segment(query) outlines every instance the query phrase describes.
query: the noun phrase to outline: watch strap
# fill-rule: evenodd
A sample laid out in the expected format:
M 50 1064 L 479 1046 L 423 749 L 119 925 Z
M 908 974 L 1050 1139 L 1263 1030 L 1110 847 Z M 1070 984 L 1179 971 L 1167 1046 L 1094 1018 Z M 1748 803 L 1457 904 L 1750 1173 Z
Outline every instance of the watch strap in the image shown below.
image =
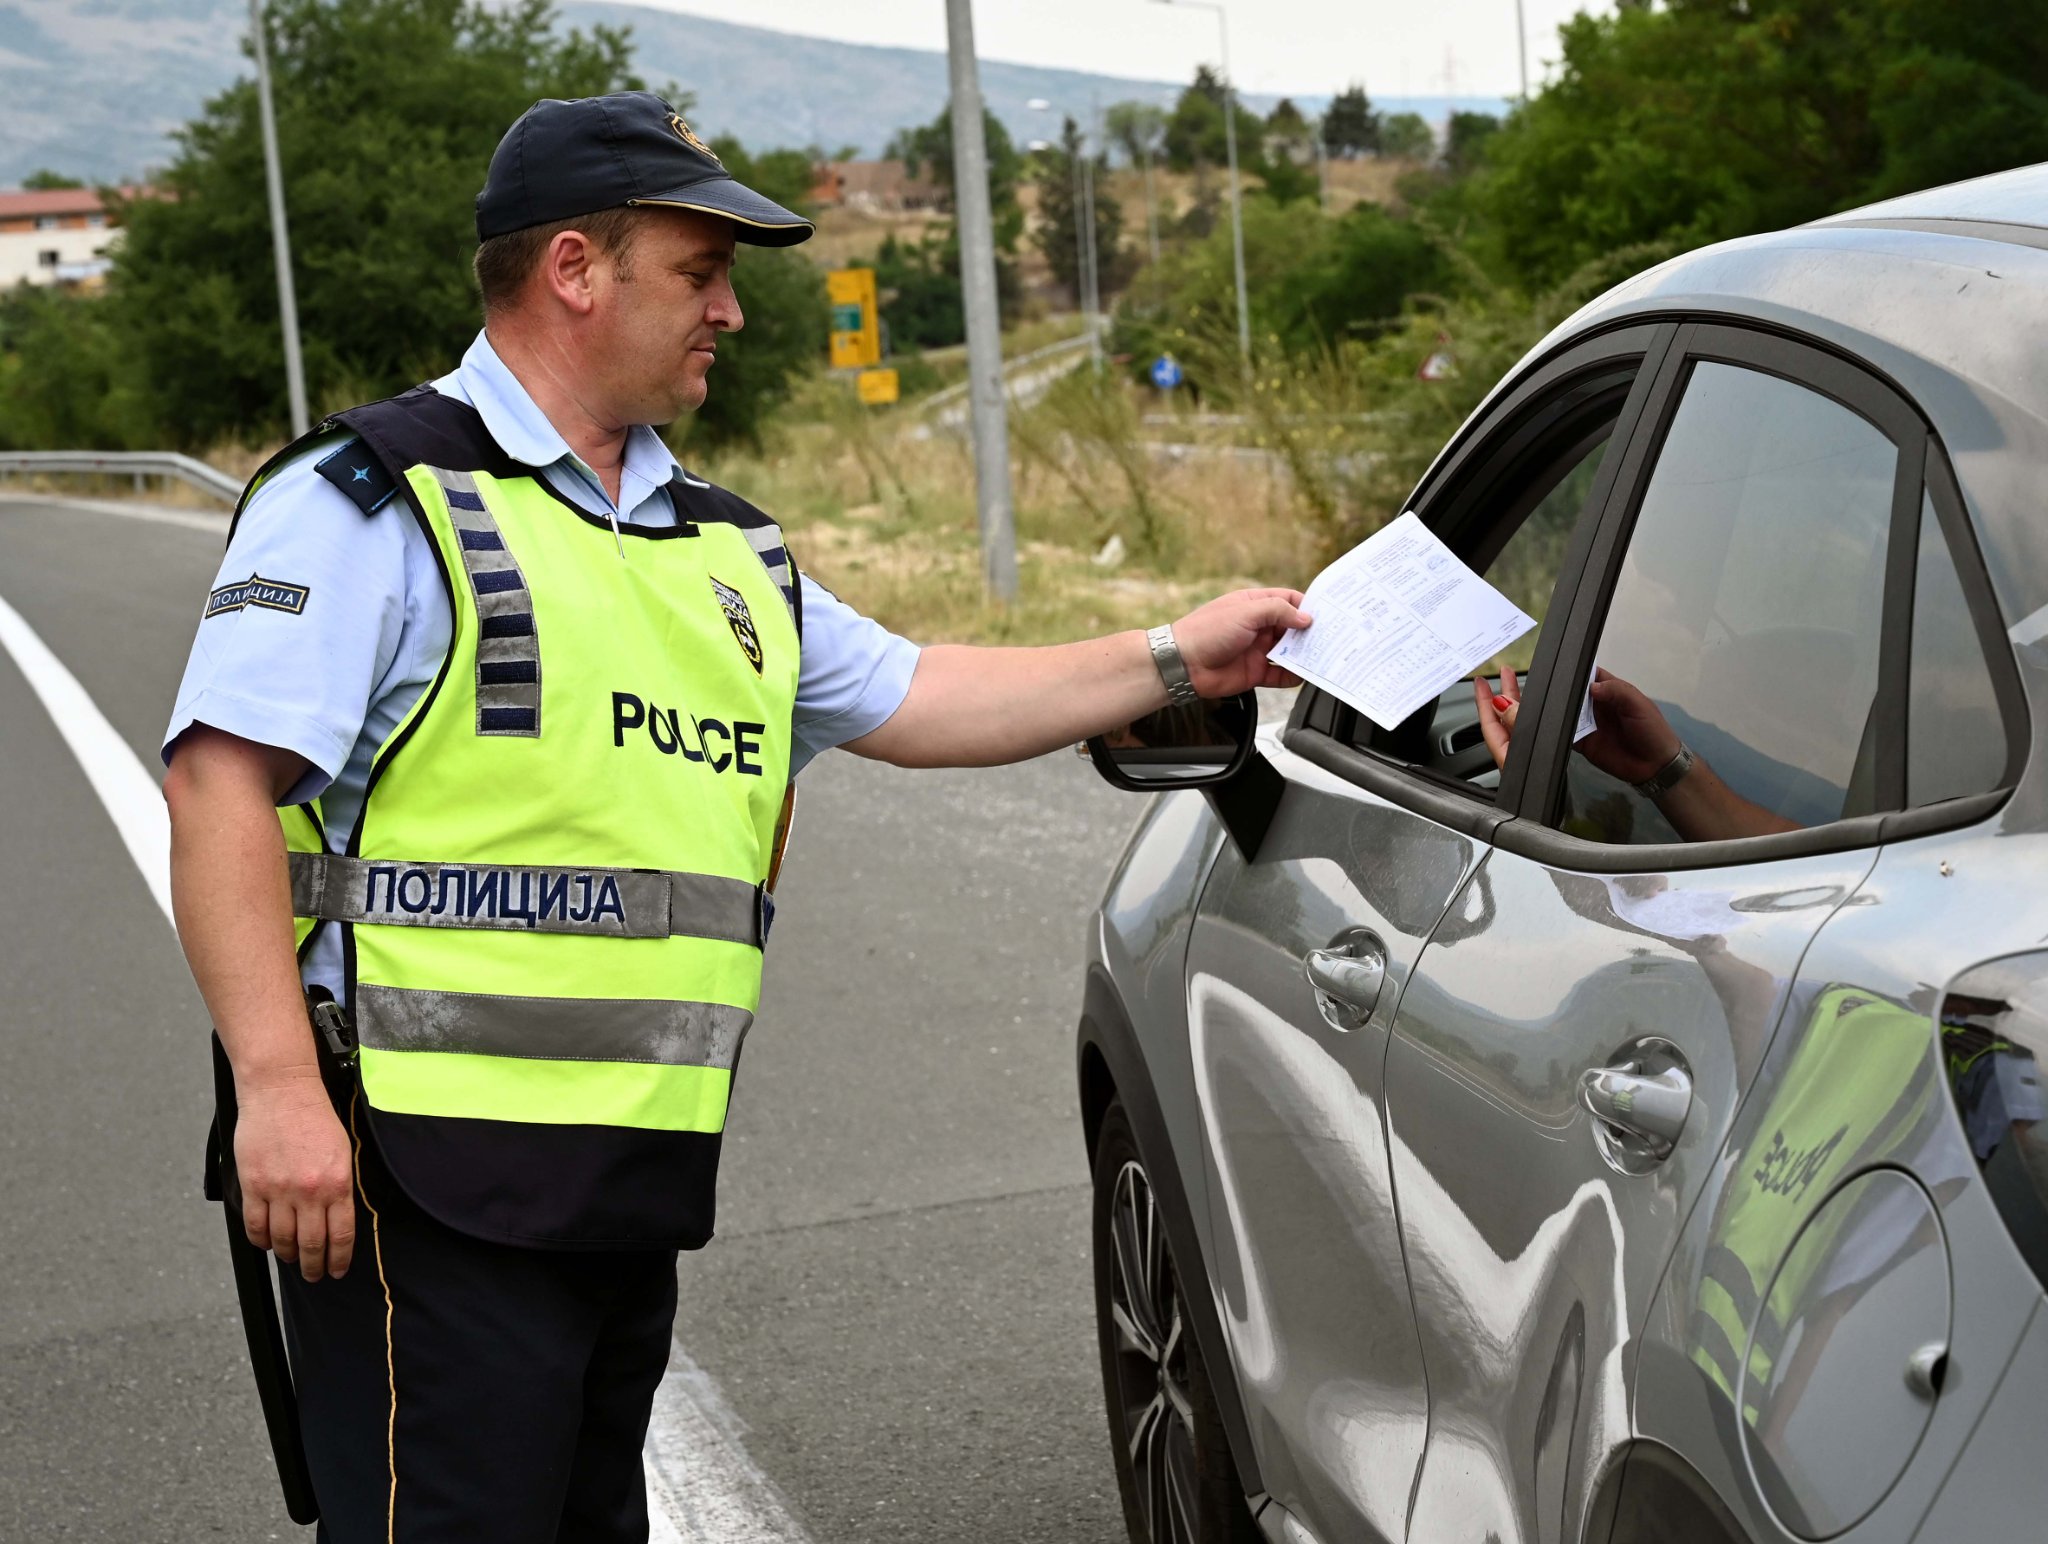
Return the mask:
M 1681 741 L 1678 749 L 1664 766 L 1650 778 L 1632 785 L 1640 795 L 1654 801 L 1671 791 L 1690 771 L 1695 761 L 1695 754 Z
M 1176 706 L 1189 706 L 1199 700 L 1184 660 L 1174 638 L 1170 624 L 1163 624 L 1147 630 L 1147 643 L 1168 695 L 1170 703 Z

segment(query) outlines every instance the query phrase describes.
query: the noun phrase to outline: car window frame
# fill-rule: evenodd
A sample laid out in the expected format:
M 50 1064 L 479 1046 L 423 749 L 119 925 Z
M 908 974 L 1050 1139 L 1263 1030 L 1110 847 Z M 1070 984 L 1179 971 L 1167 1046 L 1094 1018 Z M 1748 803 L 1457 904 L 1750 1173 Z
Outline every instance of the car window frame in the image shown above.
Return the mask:
M 1568 835 L 1552 824 L 1562 800 L 1578 705 L 1575 694 L 1538 705 L 1533 735 L 1516 735 L 1516 751 L 1529 744 L 1513 816 L 1492 827 L 1493 840 L 1504 849 L 1555 867 L 1584 872 L 1663 872 L 1742 864 L 1876 846 L 1888 840 L 1974 823 L 1999 807 L 2009 795 L 2025 751 L 2014 713 L 2024 714 L 2024 698 L 1991 594 L 1989 576 L 1955 489 L 1953 473 L 1930 422 L 1903 392 L 1871 367 L 1820 341 L 1779 329 L 1717 317 L 1684 322 L 1666 355 L 1616 488 L 1605 507 L 1564 626 L 1547 630 L 1529 673 L 1545 682 L 1586 679 L 1655 466 L 1696 364 L 1720 363 L 1770 374 L 1829 398 L 1873 424 L 1897 449 L 1881 605 L 1875 810 L 1798 831 L 1691 843 L 1609 844 Z M 1982 643 L 1996 635 L 2001 645 L 1985 649 L 2007 738 L 2007 776 L 1998 789 L 1912 810 L 1905 808 L 1912 600 L 1922 501 L 1930 493 Z
M 1538 501 L 1519 491 L 1495 520 L 1474 524 L 1501 478 L 1517 470 L 1589 383 L 1634 361 L 1634 371 L 1602 463 L 1565 551 L 1547 615 L 1560 623 L 1547 626 L 1524 692 L 1524 716 L 1541 710 L 1542 693 L 1535 684 L 1545 649 L 1573 615 L 1577 590 L 1606 511 L 1621 483 L 1621 468 L 1638 439 L 1683 326 L 1676 319 L 1637 319 L 1567 339 L 1524 369 L 1455 435 L 1404 503 L 1459 556 L 1468 560 L 1490 541 L 1496 554 Z M 1304 685 L 1281 740 L 1288 749 L 1337 776 L 1445 826 L 1484 841 L 1520 807 L 1529 759 L 1518 736 L 1495 791 L 1455 785 L 1426 776 L 1414 765 L 1352 743 L 1349 728 L 1355 712 L 1321 689 Z
M 1962 591 L 1980 649 L 1991 678 L 1994 700 L 2006 740 L 2006 756 L 1999 783 L 1984 792 L 1897 811 L 1885 835 L 1888 840 L 1937 832 L 1977 820 L 2001 807 L 2022 775 L 2032 739 L 2027 696 L 1984 554 L 1952 464 L 1937 435 L 1930 430 L 1926 442 L 1924 491 Z M 1910 719 L 1901 726 L 1901 765 L 1910 753 Z M 1912 558 L 1917 573 L 1919 527 L 1916 521 Z M 1911 612 L 1907 617 L 1909 672 Z M 1912 797 L 1908 779 L 1904 795 Z

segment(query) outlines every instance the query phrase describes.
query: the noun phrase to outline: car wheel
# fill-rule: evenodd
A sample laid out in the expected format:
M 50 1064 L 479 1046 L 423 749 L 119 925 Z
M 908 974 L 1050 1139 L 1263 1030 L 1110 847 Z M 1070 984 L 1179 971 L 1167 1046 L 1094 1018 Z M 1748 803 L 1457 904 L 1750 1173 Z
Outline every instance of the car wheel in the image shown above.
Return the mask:
M 1152 1185 L 1123 1105 L 1114 1101 L 1104 1115 L 1095 1155 L 1092 1241 L 1098 1329 L 1109 1423 L 1126 1523 L 1133 1544 L 1237 1544 L 1258 1539 L 1231 1457 L 1212 1386 L 1186 1316 L 1181 1282 Z

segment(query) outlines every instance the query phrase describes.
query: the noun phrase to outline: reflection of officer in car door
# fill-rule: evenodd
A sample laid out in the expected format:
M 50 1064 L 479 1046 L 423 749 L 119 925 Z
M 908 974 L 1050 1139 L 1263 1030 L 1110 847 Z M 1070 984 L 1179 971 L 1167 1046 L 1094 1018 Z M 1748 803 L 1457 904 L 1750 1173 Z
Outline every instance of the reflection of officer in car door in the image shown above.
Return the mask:
M 231 1064 L 239 1225 L 283 1264 L 284 1315 L 324 1540 L 640 1541 L 649 1532 L 639 1451 L 671 1340 L 677 1248 L 705 1244 L 732 1076 L 758 1001 L 772 859 L 789 777 L 835 743 L 901 766 L 994 765 L 1047 752 L 1174 702 L 1287 682 L 1265 654 L 1302 616 L 1294 590 L 1238 591 L 1161 628 L 1050 648 L 917 650 L 802 578 L 768 515 L 681 469 L 653 429 L 702 403 L 720 339 L 743 322 L 729 279 L 737 242 L 790 245 L 810 224 L 734 181 L 666 102 L 630 93 L 535 106 L 505 136 L 477 205 L 485 325 L 457 370 L 428 386 L 339 415 L 268 463 L 246 492 L 165 740 L 178 932 Z M 319 1066 L 302 989 L 315 997 L 338 1056 Z

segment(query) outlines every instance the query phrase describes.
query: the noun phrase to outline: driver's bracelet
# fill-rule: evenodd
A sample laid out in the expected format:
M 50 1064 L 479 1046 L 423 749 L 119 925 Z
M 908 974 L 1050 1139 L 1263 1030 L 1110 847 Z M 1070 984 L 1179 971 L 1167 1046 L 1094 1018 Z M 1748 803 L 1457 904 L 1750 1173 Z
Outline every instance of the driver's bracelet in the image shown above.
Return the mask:
M 1696 759 L 1691 749 L 1681 741 L 1677 750 L 1666 764 L 1650 778 L 1632 785 L 1639 794 L 1654 802 L 1670 792 L 1691 771 Z

